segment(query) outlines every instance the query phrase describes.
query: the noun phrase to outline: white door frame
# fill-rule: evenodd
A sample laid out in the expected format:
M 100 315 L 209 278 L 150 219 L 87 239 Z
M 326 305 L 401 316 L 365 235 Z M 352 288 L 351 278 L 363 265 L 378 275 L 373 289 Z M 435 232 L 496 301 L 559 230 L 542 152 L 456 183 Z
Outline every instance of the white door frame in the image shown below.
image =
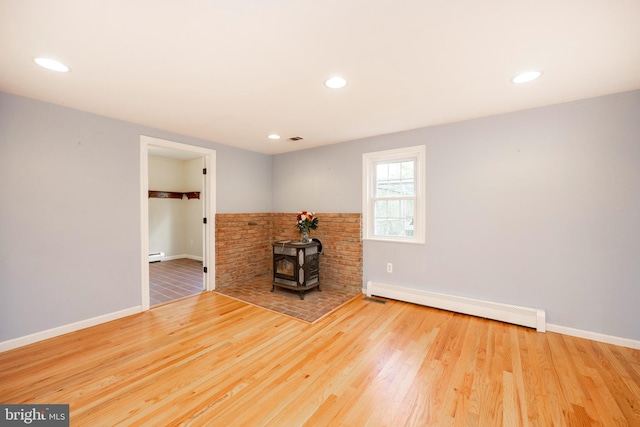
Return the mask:
M 204 176 L 205 184 L 203 189 L 205 218 L 207 218 L 203 240 L 204 249 L 203 254 L 203 266 L 207 268 L 208 273 L 203 275 L 203 283 L 205 291 L 215 290 L 215 225 L 216 203 L 215 181 L 216 171 L 216 151 L 211 149 L 140 135 L 140 174 L 141 230 L 141 265 L 142 269 L 141 292 L 141 303 L 143 312 L 150 309 L 149 277 L 149 240 L 148 173 L 148 155 L 149 147 L 157 147 L 201 155 L 204 159 L 204 166 L 208 170 Z

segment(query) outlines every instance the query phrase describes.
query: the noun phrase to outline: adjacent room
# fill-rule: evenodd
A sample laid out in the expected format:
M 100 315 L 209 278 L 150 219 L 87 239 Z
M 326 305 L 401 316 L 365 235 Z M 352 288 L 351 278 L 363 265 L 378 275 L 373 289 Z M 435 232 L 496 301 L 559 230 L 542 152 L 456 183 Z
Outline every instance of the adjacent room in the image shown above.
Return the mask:
M 152 148 L 148 158 L 148 185 L 150 189 L 148 194 L 149 266 L 149 281 L 150 305 L 154 306 L 199 293 L 204 291 L 203 275 L 203 215 L 203 161 L 200 155 L 172 150 Z
M 3 0 L 0 9 L 0 424 L 58 407 L 67 425 L 417 426 L 640 425 L 640 88 L 640 2 L 567 1 L 542 3 L 453 1 L 239 1 L 151 2 Z

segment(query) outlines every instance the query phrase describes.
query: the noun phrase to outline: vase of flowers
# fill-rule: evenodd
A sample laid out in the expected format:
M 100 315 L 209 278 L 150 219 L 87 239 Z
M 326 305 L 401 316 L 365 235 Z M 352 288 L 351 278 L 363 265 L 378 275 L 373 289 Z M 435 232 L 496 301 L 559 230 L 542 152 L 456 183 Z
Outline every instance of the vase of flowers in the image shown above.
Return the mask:
M 309 236 L 309 231 L 313 229 L 314 231 L 317 227 L 318 219 L 313 212 L 303 211 L 297 214 L 297 222 L 296 227 L 300 230 L 301 234 L 301 240 L 303 243 L 307 243 L 310 241 Z

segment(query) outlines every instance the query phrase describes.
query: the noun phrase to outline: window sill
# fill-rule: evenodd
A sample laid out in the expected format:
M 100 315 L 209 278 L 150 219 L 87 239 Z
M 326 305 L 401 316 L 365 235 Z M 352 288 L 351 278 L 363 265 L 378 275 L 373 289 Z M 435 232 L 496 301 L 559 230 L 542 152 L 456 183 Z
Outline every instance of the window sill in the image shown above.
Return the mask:
M 425 240 L 411 239 L 412 240 L 407 239 L 403 239 L 388 237 L 390 238 L 374 237 L 363 237 L 363 241 L 367 241 L 386 242 L 393 243 L 416 244 L 425 244 Z

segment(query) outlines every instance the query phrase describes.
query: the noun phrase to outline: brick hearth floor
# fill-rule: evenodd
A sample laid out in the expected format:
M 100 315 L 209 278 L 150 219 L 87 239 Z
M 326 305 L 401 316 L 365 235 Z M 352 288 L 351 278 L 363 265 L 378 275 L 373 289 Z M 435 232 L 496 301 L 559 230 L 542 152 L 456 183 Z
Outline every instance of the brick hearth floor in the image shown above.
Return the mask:
M 203 292 L 202 269 L 202 262 L 186 258 L 150 263 L 149 268 L 150 302 L 150 306 L 154 306 L 185 297 L 197 294 Z
M 238 283 L 231 285 L 219 286 L 216 292 L 273 311 L 311 323 L 316 321 L 345 303 L 362 294 L 351 291 L 345 291 L 326 286 L 320 285 L 320 292 L 315 288 L 306 292 L 303 300 L 300 299 L 298 292 L 276 287 L 272 293 L 272 275 L 263 275 L 255 278 L 245 283 Z

